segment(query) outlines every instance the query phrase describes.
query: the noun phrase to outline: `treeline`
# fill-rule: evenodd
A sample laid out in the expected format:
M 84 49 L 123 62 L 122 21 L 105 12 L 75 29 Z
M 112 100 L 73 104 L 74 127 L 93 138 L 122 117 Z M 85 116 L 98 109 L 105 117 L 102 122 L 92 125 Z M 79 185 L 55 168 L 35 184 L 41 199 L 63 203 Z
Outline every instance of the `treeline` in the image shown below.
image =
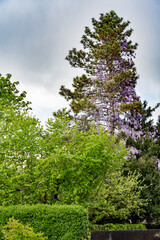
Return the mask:
M 158 106 L 154 108 L 148 107 L 146 102 L 142 103 L 135 90 L 138 77 L 133 59 L 135 55 L 137 44 L 133 44 L 129 38 L 133 29 L 127 29 L 129 23 L 118 17 L 115 12 L 111 11 L 105 15 L 101 14 L 99 21 L 92 19 L 93 31 L 86 27 L 85 34 L 82 38 L 83 50 L 72 49 L 67 57 L 72 66 L 83 68 L 86 73 L 74 79 L 72 91 L 62 86 L 60 92 L 70 103 L 70 111 L 63 109 L 53 114 L 52 118 L 48 119 L 44 128 L 36 117 L 31 114 L 30 102 L 25 101 L 26 92 L 19 93 L 17 89 L 18 82 L 11 83 L 11 75 L 0 76 L 0 205 L 4 206 L 20 204 L 79 204 L 88 209 L 91 224 L 121 223 L 128 222 L 137 223 L 145 220 L 149 223 L 159 221 L 160 207 L 160 175 L 159 171 L 160 147 L 160 117 L 155 125 L 151 116 Z

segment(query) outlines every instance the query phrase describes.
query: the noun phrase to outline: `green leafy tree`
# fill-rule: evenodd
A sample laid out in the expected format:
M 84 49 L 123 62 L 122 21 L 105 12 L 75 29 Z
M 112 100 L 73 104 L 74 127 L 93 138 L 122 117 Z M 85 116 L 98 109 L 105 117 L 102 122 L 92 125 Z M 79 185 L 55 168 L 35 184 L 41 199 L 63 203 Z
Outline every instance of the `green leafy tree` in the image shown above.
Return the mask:
M 131 218 L 134 211 L 139 216 L 143 215 L 144 211 L 143 207 L 147 205 L 147 201 L 142 198 L 141 194 L 142 190 L 146 189 L 143 183 L 140 179 L 140 175 L 135 172 L 134 173 L 130 172 L 127 176 L 124 176 L 121 171 L 117 171 L 108 175 L 105 180 L 99 188 L 95 195 L 91 200 L 89 206 L 90 220 L 92 224 L 97 224 L 116 223 L 120 223 L 127 222 L 131 221 L 130 216 Z
M 26 101 L 25 102 L 26 92 L 19 93 L 17 88 L 18 82 L 11 82 L 11 75 L 7 74 L 5 78 L 0 75 L 0 205 L 6 205 L 24 203 L 32 203 L 33 197 L 32 193 L 35 191 L 36 185 L 35 187 L 34 169 L 36 162 L 37 158 L 41 157 L 42 152 L 41 139 L 42 141 L 43 130 L 40 124 L 40 121 L 31 115 L 29 106 L 30 102 Z
M 19 89 L 18 91 L 17 86 L 19 83 L 18 81 L 12 83 L 11 80 L 11 74 L 7 74 L 6 77 L 3 77 L 0 73 L 0 109 L 1 115 L 4 108 L 7 108 L 11 106 L 18 110 L 25 109 L 29 109 L 30 102 L 29 101 L 25 101 L 26 93 L 24 90 L 22 93 L 19 93 Z
M 140 177 L 135 174 L 124 176 L 119 172 L 125 161 L 125 156 L 127 152 L 122 141 L 121 143 L 115 135 L 111 135 L 102 128 L 95 128 L 94 123 L 87 132 L 83 132 L 78 128 L 78 124 L 76 125 L 67 117 L 65 112 L 58 112 L 53 119 L 49 119 L 47 124 L 45 144 L 46 154 L 44 153 L 45 158 L 38 160 L 35 170 L 37 175 L 36 178 L 38 181 L 36 194 L 37 194 L 36 198 L 38 202 L 53 204 L 53 203 L 68 204 L 81 204 L 89 209 L 90 218 L 91 222 L 97 223 L 104 220 L 109 221 L 127 221 L 133 210 L 138 214 L 141 215 L 141 207 L 146 204 L 147 201 L 140 198 L 140 192 L 145 187 L 139 187 L 140 180 L 137 179 Z
M 36 168 L 38 182 L 37 189 L 37 198 L 41 202 L 50 204 L 56 202 L 71 204 L 73 203 L 80 204 L 89 200 L 92 196 L 93 192 L 105 178 L 106 174 L 115 170 L 123 165 L 125 160 L 126 150 L 122 142 L 118 142 L 116 136 L 111 136 L 101 128 L 96 130 L 94 126 L 87 132 L 81 132 L 77 126 L 69 127 L 71 124 L 70 120 L 66 119 L 64 115 L 48 120 L 46 132 L 48 133 L 48 138 L 45 144 L 47 154 L 44 159 L 39 159 Z
M 36 118 L 29 115 L 25 111 L 17 112 L 10 108 L 10 110 L 7 109 L 3 116 L 0 120 L 0 204 L 3 205 L 26 203 L 32 203 L 33 198 L 32 193 L 36 187 L 35 184 L 34 170 L 36 163 L 37 158 L 41 157 L 42 152 L 42 148 L 41 144 L 43 131 L 39 121 Z

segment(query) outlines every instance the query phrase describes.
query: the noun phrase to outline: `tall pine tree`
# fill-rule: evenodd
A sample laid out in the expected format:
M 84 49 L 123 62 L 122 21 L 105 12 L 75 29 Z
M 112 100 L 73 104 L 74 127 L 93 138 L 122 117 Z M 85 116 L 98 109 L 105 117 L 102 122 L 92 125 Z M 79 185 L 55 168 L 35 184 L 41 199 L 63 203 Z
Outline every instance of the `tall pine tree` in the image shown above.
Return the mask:
M 73 78 L 73 92 L 61 85 L 60 94 L 65 97 L 67 101 L 70 101 L 70 105 L 75 115 L 76 119 L 81 120 L 84 127 L 90 121 L 94 120 L 99 125 L 105 125 L 105 127 L 113 133 L 120 133 L 122 132 L 127 135 L 137 138 L 141 133 L 141 127 L 136 119 L 141 117 L 141 105 L 140 98 L 136 95 L 135 88 L 138 77 L 133 59 L 135 58 L 135 51 L 137 47 L 137 44 L 133 44 L 129 38 L 132 33 L 133 29 L 128 29 L 129 21 L 125 22 L 123 18 L 119 18 L 115 12 L 111 11 L 110 13 L 102 14 L 100 16 L 99 21 L 92 19 L 93 30 L 92 31 L 87 26 L 85 29 L 85 33 L 82 37 L 81 42 L 83 46 L 83 50 L 77 50 L 74 48 L 68 52 L 70 53 L 66 58 L 73 67 L 83 68 L 86 73 L 79 77 Z

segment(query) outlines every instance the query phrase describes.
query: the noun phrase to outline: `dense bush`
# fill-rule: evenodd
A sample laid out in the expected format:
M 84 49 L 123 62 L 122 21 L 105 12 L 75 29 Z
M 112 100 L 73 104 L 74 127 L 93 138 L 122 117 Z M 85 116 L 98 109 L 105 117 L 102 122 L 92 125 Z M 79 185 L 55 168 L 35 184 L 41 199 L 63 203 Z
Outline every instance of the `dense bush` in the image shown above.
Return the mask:
M 21 240 L 19 239 L 26 240 L 44 240 L 48 238 L 43 236 L 45 235 L 42 233 L 34 233 L 32 228 L 28 225 L 24 225 L 17 220 L 15 220 L 12 216 L 12 219 L 11 217 L 6 225 L 2 227 L 2 232 L 3 236 L 2 239 L 7 240 Z
M 107 223 L 109 224 L 99 225 L 96 224 L 90 225 L 90 230 L 95 231 L 100 231 L 107 230 L 105 231 L 114 230 L 144 230 L 146 229 L 145 225 L 141 224 L 117 224 Z
M 103 225 L 107 223 L 122 223 L 127 222 L 127 218 L 128 220 L 134 211 L 138 215 L 142 214 L 141 208 L 148 203 L 146 203 L 141 196 L 141 190 L 146 187 L 144 185 L 141 189 L 138 185 L 140 184 L 140 175 L 136 173 L 128 173 L 128 176 L 123 176 L 123 171 L 116 171 L 116 172 L 108 174 L 105 178 L 99 189 L 96 194 L 96 197 L 92 198 L 90 204 L 88 205 L 89 217 L 92 224 Z
M 38 232 L 43 232 L 45 236 L 47 236 L 49 240 L 81 240 L 88 240 L 90 236 L 89 232 L 88 223 L 88 216 L 87 212 L 83 207 L 79 206 L 70 206 L 64 205 L 66 206 L 50 205 L 36 205 L 32 206 L 24 205 L 18 205 L 16 206 L 0 207 L 0 227 L 4 226 L 11 217 L 13 217 L 18 220 L 24 224 L 30 224 L 36 234 Z M 2 232 L 0 232 L 0 239 L 2 236 Z

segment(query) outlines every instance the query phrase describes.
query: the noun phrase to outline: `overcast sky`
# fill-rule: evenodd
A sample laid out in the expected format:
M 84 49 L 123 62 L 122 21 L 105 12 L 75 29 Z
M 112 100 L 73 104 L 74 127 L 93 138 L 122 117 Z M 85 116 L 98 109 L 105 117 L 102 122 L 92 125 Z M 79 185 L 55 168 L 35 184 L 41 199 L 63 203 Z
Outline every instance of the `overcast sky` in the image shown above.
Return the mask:
M 98 19 L 101 13 L 105 13 L 114 10 L 119 16 L 131 22 L 130 27 L 134 29 L 131 40 L 138 43 L 137 55 L 136 60 L 137 71 L 140 76 L 137 86 L 137 92 L 141 97 L 142 101 L 147 100 L 149 105 L 153 106 L 160 101 L 160 0 L 0 0 L 0 72 L 4 76 L 7 72 L 12 74 L 12 81 L 20 81 L 18 89 L 27 91 L 27 99 L 32 102 L 33 113 L 44 123 L 48 118 L 52 116 L 52 112 L 67 106 L 68 104 L 65 99 L 58 94 L 60 86 L 64 85 L 70 88 L 74 77 L 80 75 L 80 71 L 72 68 L 65 59 L 69 50 L 74 47 L 81 48 L 80 41 L 83 34 L 85 26 L 91 26 L 91 17 Z M 154 115 L 155 120 L 160 112 L 158 109 Z

